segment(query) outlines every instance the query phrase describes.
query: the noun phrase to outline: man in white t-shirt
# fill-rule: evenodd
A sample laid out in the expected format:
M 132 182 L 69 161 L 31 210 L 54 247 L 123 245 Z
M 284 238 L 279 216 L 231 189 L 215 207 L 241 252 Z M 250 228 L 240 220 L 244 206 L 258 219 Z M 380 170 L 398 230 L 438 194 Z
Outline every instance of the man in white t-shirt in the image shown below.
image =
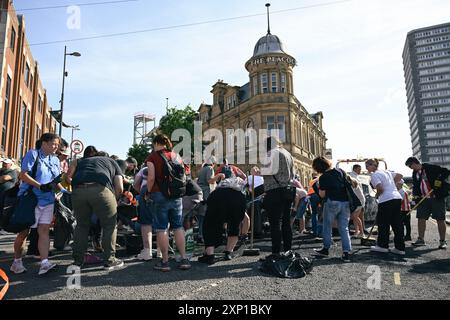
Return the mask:
M 385 253 L 390 252 L 400 255 L 405 255 L 405 248 L 404 237 L 401 214 L 401 205 L 402 197 L 398 191 L 396 185 L 403 177 L 402 175 L 391 171 L 378 170 L 378 161 L 375 159 L 368 159 L 365 164 L 368 171 L 371 175 L 371 184 L 377 191 L 376 197 L 378 198 L 378 212 L 377 216 L 378 232 L 377 245 L 370 248 L 373 251 Z M 389 235 L 390 227 L 392 227 L 394 234 L 395 249 L 389 250 Z

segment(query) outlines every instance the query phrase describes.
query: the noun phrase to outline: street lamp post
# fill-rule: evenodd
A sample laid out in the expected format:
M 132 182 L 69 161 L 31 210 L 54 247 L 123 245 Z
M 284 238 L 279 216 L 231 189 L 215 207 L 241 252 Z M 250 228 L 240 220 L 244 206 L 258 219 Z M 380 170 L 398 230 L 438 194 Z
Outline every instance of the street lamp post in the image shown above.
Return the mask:
M 79 57 L 82 55 L 78 52 L 67 53 L 67 46 L 65 46 L 64 51 L 64 56 L 63 71 L 63 75 L 62 88 L 60 104 L 60 120 L 59 135 L 61 138 L 62 134 L 63 112 L 64 102 L 64 96 L 65 80 L 65 76 L 66 78 L 68 74 L 66 71 L 66 56 L 70 55 L 72 56 Z
M 69 127 L 72 129 L 71 142 L 72 145 L 74 133 L 75 130 L 79 131 L 80 130 L 79 125 L 77 125 Z M 74 158 L 73 157 L 73 152 L 71 147 L 70 159 Z

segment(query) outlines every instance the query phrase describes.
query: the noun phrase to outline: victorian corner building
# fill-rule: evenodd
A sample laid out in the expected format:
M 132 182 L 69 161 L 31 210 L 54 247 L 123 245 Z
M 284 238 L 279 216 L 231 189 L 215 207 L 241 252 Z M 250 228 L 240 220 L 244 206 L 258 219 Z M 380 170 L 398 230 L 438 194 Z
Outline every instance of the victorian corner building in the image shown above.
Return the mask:
M 300 102 L 294 94 L 293 79 L 293 69 L 296 65 L 296 60 L 286 52 L 280 39 L 269 31 L 267 35 L 261 38 L 255 46 L 253 56 L 246 62 L 245 66 L 249 74 L 249 82 L 242 86 L 232 86 L 220 80 L 213 85 L 211 93 L 213 94 L 213 105 L 201 104 L 199 110 L 199 116 L 202 123 L 203 132 L 213 128 L 222 131 L 222 136 L 225 137 L 227 129 L 243 129 L 254 128 L 257 133 L 259 129 L 279 129 L 279 137 L 285 148 L 294 156 L 296 172 L 305 186 L 313 175 L 312 161 L 315 157 L 324 155 L 327 140 L 322 124 L 323 115 L 321 111 L 311 115 Z M 246 137 L 246 151 L 253 143 Z M 246 171 L 250 169 L 251 165 L 239 166 Z
M 39 72 L 38 63 L 33 57 L 25 33 L 25 20 L 23 16 L 16 14 L 11 0 L 0 0 L 1 9 L 0 14 L 0 122 L 1 126 L 0 135 L 0 156 L 20 160 L 27 151 L 35 146 L 35 142 L 44 132 L 55 132 L 56 122 L 50 115 L 51 109 L 48 104 L 46 91 L 42 85 Z

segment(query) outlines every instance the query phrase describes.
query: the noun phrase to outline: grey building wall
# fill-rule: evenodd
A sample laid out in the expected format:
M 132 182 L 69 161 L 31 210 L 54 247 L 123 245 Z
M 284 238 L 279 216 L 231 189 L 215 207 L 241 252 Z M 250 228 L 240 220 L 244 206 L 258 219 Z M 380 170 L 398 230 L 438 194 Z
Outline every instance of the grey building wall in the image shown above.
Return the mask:
M 412 148 L 414 155 L 423 161 L 445 166 L 450 168 L 450 23 L 438 25 L 414 30 L 408 33 L 403 53 L 404 72 L 407 96 Z

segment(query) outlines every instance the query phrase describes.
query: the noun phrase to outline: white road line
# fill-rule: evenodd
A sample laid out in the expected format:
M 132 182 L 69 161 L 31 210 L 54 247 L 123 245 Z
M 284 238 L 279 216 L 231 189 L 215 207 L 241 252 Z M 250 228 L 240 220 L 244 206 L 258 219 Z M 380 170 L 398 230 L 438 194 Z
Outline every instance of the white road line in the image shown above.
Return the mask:
M 394 273 L 394 281 L 395 285 L 400 286 L 401 284 L 401 282 L 400 273 Z

